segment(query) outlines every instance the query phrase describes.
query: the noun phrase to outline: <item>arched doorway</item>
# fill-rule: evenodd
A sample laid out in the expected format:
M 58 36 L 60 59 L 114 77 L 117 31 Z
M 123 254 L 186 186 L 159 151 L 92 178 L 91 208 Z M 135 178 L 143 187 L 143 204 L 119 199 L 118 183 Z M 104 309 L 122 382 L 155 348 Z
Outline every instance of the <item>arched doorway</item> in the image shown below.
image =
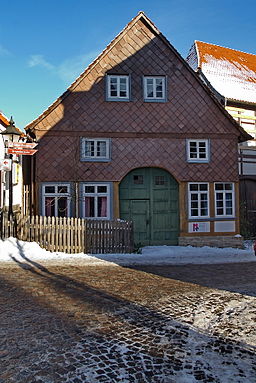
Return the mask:
M 127 174 L 121 182 L 119 186 L 120 216 L 121 219 L 130 220 L 134 221 L 134 243 L 140 245 L 175 245 L 178 243 L 179 227 L 179 209 L 178 205 L 179 195 L 179 189 L 177 181 L 165 170 L 158 168 L 141 168 L 133 170 Z

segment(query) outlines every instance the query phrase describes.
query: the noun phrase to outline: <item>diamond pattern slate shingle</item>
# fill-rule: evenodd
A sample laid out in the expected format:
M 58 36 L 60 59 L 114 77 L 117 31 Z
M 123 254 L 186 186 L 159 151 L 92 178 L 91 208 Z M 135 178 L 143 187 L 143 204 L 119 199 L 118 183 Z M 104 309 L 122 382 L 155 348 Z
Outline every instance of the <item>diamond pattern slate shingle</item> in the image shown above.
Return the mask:
M 189 164 L 183 159 L 186 158 L 185 139 L 150 138 L 116 138 L 112 140 L 112 161 L 107 163 L 79 162 L 79 137 L 52 137 L 45 139 L 45 147 L 49 150 L 44 150 L 41 145 L 37 155 L 37 163 L 44 164 L 37 173 L 37 181 L 120 181 L 130 170 L 140 167 L 162 167 L 169 171 L 176 178 L 181 181 L 233 181 L 237 180 L 236 144 L 226 150 L 230 140 L 211 139 L 212 156 L 210 164 Z M 51 156 L 47 155 L 50 151 Z
M 37 181 L 87 181 L 100 181 L 104 180 L 119 181 L 130 170 L 137 167 L 158 166 L 169 170 L 174 177 L 181 181 L 229 181 L 238 180 L 236 145 L 239 132 L 193 75 L 167 45 L 139 20 L 132 28 L 128 29 L 121 39 L 97 62 L 87 76 L 80 78 L 74 90 L 51 112 L 37 124 L 36 129 L 44 135 L 41 139 L 37 156 Z M 79 162 L 79 136 L 85 136 L 89 133 L 104 137 L 107 133 L 111 137 L 118 132 L 123 136 L 112 138 L 112 159 L 110 163 Z M 121 74 L 131 74 L 131 102 L 105 102 L 105 77 L 106 73 Z M 168 103 L 143 103 L 142 75 L 167 75 Z M 211 148 L 211 164 L 190 164 L 186 163 L 185 137 L 190 138 L 194 135 L 207 139 L 212 133 Z M 175 138 L 160 138 L 161 133 L 177 134 Z M 149 138 L 129 137 L 130 132 L 136 135 L 148 134 Z M 151 139 L 150 134 L 160 135 Z

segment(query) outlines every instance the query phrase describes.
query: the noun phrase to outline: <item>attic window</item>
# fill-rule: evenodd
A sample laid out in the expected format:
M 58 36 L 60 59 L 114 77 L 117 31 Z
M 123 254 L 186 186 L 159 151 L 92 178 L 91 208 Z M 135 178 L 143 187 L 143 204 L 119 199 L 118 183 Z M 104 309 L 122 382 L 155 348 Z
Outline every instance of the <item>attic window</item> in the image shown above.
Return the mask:
M 108 75 L 107 78 L 107 100 L 110 101 L 129 101 L 130 96 L 129 93 L 129 76 L 127 75 Z
M 152 102 L 161 101 L 166 101 L 166 78 L 162 76 L 144 76 L 144 101 L 154 101 Z

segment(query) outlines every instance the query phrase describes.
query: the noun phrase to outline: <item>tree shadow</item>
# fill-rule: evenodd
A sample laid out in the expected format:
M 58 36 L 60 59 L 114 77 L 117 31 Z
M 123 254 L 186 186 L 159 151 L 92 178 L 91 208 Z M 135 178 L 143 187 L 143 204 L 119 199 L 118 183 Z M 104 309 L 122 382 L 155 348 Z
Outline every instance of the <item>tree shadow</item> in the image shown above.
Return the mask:
M 128 281 L 134 273 L 144 282 L 136 291 L 138 298 L 131 301 L 107 286 L 109 281 L 114 285 L 117 266 L 112 269 L 113 277 L 109 276 L 105 290 L 93 287 L 81 280 L 88 280 L 85 273 L 90 273 L 89 268 L 75 271 L 76 278 L 54 271 L 30 259 L 25 255 L 22 245 L 18 244 L 20 258 L 11 256 L 16 266 L 10 273 L 2 271 L 0 297 L 4 300 L 6 307 L 0 314 L 4 338 L 12 336 L 13 342 L 5 343 L 7 355 L 3 357 L 3 371 L 9 371 L 11 366 L 14 370 L 9 374 L 16 380 L 24 373 L 24 379 L 43 372 L 47 378 L 56 378 L 60 376 L 77 377 L 88 383 L 104 381 L 101 374 L 105 371 L 106 381 L 119 382 L 124 375 L 138 382 L 160 382 L 181 381 L 186 374 L 195 380 L 200 376 L 203 381 L 219 381 L 218 367 L 225 374 L 229 374 L 230 369 L 240 382 L 244 377 L 253 376 L 253 369 L 248 367 L 248 362 L 253 361 L 254 349 L 251 345 L 224 336 L 216 330 L 210 333 L 205 329 L 196 326 L 185 317 L 189 305 L 196 306 L 204 302 L 203 289 L 197 294 L 191 294 L 189 300 L 177 299 L 182 290 L 185 297 L 189 292 L 189 285 L 184 288 L 176 286 L 177 293 L 172 296 L 171 291 L 173 287 L 169 279 L 157 277 L 157 283 L 152 284 L 152 275 L 132 269 L 127 278 L 124 274 L 124 281 Z M 149 284 L 163 291 L 170 284 L 168 294 L 156 302 L 150 299 L 144 302 L 139 298 Z M 91 275 L 100 279 L 103 268 Z M 233 361 L 230 367 L 230 358 L 239 358 L 239 363 Z M 169 298 L 177 302 L 173 305 L 169 303 Z M 121 269 L 120 273 L 125 274 L 125 269 Z M 19 345 L 14 353 L 14 345 Z M 162 279 L 165 285 L 158 284 Z M 70 268 L 65 273 L 74 271 Z

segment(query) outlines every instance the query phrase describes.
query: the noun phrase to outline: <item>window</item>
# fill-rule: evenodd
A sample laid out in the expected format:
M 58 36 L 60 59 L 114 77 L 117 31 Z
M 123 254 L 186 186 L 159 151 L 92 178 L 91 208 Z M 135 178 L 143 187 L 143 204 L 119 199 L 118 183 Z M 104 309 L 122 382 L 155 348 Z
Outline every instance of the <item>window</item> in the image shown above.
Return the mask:
M 107 100 L 112 101 L 128 101 L 130 97 L 129 93 L 129 76 L 127 75 L 108 75 L 107 78 Z
M 144 79 L 144 100 L 147 101 L 166 101 L 166 78 L 164 77 L 153 77 L 145 76 Z
M 233 217 L 234 215 L 234 184 L 232 183 L 215 183 L 215 215 L 219 217 L 223 216 L 227 217 L 228 216 Z
M 144 183 L 144 179 L 143 175 L 134 175 L 133 178 L 133 183 L 136 184 L 142 184 Z
M 208 183 L 189 183 L 188 187 L 189 189 L 189 218 L 204 218 L 209 216 L 209 190 Z
M 70 188 L 70 184 L 56 184 L 51 183 L 42 185 L 42 214 L 45 216 L 66 217 L 70 217 L 70 205 L 71 197 Z
M 111 218 L 110 217 L 110 184 L 91 183 L 87 183 L 82 185 L 83 210 L 83 218 L 107 219 Z
M 92 138 L 93 139 L 88 138 L 82 138 L 81 143 L 81 160 L 84 161 L 109 161 L 110 159 L 110 139 L 106 139 L 98 138 L 96 139 Z
M 167 183 L 166 177 L 164 176 L 155 176 L 155 185 L 166 185 Z
M 209 160 L 209 141 L 207 140 L 187 140 L 187 156 L 188 162 L 208 162 Z

